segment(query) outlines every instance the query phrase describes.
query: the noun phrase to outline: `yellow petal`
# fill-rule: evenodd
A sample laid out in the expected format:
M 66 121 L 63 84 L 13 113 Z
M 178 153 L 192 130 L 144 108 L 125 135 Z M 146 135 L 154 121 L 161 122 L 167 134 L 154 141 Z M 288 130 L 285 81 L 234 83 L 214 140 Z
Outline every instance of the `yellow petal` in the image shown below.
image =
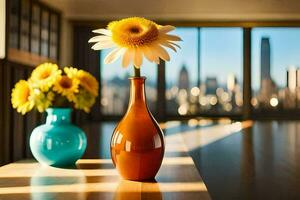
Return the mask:
M 105 64 L 109 64 L 117 60 L 120 56 L 124 54 L 124 49 L 122 48 L 117 48 L 113 50 L 105 57 L 104 62 Z
M 156 64 L 160 64 L 160 60 L 158 56 L 155 56 L 155 60 L 154 61 Z
M 127 67 L 130 63 L 132 59 L 133 55 L 134 52 L 130 49 L 127 49 L 124 54 L 123 56 L 122 65 L 123 67 Z
M 165 25 L 167 26 L 162 26 L 159 28 L 159 32 L 161 33 L 165 33 L 169 32 L 176 29 L 174 28 L 176 27 L 169 25 Z
M 166 61 L 169 61 L 170 60 L 170 56 L 169 55 L 165 49 L 159 45 L 153 45 L 153 49 L 157 55 L 161 58 Z
M 181 49 L 181 47 L 177 44 L 172 42 L 168 42 L 168 43 L 177 47 Z
M 175 35 L 164 34 L 161 36 L 167 40 L 174 41 L 181 41 L 183 40 L 179 37 Z
M 95 29 L 97 30 L 93 30 L 92 32 L 101 34 L 105 35 L 110 36 L 112 35 L 111 31 L 106 29 Z
M 160 44 L 166 47 L 170 48 L 176 52 L 177 52 L 176 48 L 169 43 L 165 42 Z
M 99 42 L 95 44 L 91 47 L 93 50 L 99 50 L 109 48 L 115 47 L 115 45 L 112 41 L 109 41 L 105 42 Z
M 154 57 L 150 49 L 148 49 L 150 48 L 146 46 L 143 48 L 143 52 L 146 58 L 151 62 L 155 61 L 154 60 Z
M 102 42 L 111 41 L 111 37 L 107 36 L 99 35 L 101 36 L 97 36 L 90 38 L 92 39 L 89 39 L 88 43 L 98 42 Z
M 138 48 L 135 49 L 134 62 L 134 66 L 138 68 L 140 68 L 140 67 L 142 64 L 142 53 L 140 49 Z
M 160 61 L 159 56 L 154 53 L 153 54 L 153 62 L 157 63 L 155 64 L 160 64 Z

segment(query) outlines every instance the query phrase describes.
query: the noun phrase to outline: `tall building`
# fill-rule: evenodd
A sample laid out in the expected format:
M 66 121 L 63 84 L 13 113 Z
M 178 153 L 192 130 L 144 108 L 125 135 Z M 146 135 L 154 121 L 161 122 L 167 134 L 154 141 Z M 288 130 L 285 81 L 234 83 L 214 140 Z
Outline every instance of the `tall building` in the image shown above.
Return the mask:
M 205 82 L 206 88 L 206 94 L 216 94 L 216 91 L 218 87 L 217 78 L 215 77 L 207 77 Z
M 287 86 L 290 91 L 291 92 L 295 92 L 297 85 L 297 73 L 298 75 L 297 71 L 299 70 L 295 69 L 297 68 L 293 66 L 291 67 L 287 70 Z
M 291 91 L 289 92 L 296 92 L 296 88 L 299 88 L 300 86 L 300 69 L 295 66 L 290 66 L 287 71 L 287 86 L 286 84 L 287 88 Z
M 263 80 L 266 80 L 271 79 L 270 72 L 270 45 L 269 38 L 267 37 L 262 37 L 261 42 L 261 86 L 262 88 L 262 84 Z
M 187 69 L 185 65 L 183 65 L 180 71 L 179 76 L 178 85 L 179 89 L 189 90 L 189 77 Z
M 237 79 L 235 75 L 233 74 L 229 74 L 227 78 L 227 90 L 232 92 L 232 90 L 233 92 L 235 88 L 237 83 Z

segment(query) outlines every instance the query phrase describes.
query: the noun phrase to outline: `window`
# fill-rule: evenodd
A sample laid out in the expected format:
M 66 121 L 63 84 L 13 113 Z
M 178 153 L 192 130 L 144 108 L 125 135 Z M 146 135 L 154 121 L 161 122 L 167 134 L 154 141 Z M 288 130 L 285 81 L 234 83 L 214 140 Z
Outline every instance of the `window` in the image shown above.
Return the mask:
M 157 65 L 145 61 L 143 73 L 147 78 L 147 95 L 149 106 L 152 112 L 156 112 L 157 92 L 156 87 L 165 88 L 165 94 L 166 106 L 162 112 L 168 117 L 187 116 L 218 116 L 243 115 L 243 28 L 237 27 L 178 27 L 172 34 L 179 35 L 183 41 L 178 44 L 182 47 L 176 53 L 169 49 L 171 61 L 165 63 L 165 84 L 157 86 Z M 300 38 L 300 27 L 276 27 L 268 28 L 260 27 L 251 29 L 251 79 L 252 97 L 248 99 L 251 103 L 254 113 L 262 113 L 266 114 L 265 110 L 270 111 L 296 111 L 300 106 Z M 126 111 L 129 93 L 127 76 L 132 73 L 132 69 L 119 70 L 121 65 L 119 60 L 118 62 L 107 66 L 101 63 L 102 77 L 102 110 L 104 115 L 120 115 Z M 103 57 L 108 53 L 103 51 Z
M 240 113 L 242 109 L 243 101 L 242 85 L 243 81 L 243 30 L 240 28 L 201 28 L 200 42 L 201 46 L 200 54 L 201 62 L 201 69 L 200 74 L 201 78 L 200 95 L 199 102 L 201 106 L 201 112 L 215 114 Z
M 49 38 L 49 12 L 45 10 L 43 10 L 41 16 L 41 55 L 46 57 L 48 56 L 49 44 L 48 42 Z
M 181 43 L 181 49 L 176 53 L 169 51 L 172 57 L 171 61 L 166 63 L 166 90 L 167 112 L 170 115 L 176 115 L 221 114 L 235 114 L 241 112 L 243 103 L 242 84 L 243 79 L 242 75 L 243 69 L 243 30 L 240 28 L 179 28 L 173 33 L 180 36 L 184 42 Z
M 40 7 L 37 5 L 33 4 L 32 9 L 31 16 L 32 20 L 31 29 L 31 52 L 37 54 L 39 54 L 40 44 Z
M 10 4 L 10 11 L 9 9 L 10 14 L 9 19 L 9 47 L 15 48 L 17 49 L 19 45 L 18 40 L 19 22 L 18 13 L 19 15 L 20 9 L 20 5 L 18 0 L 11 0 L 9 6 Z
M 104 64 L 104 59 L 106 55 L 111 51 L 109 50 L 103 50 L 100 52 L 100 56 L 101 82 L 101 107 L 102 115 L 115 116 L 121 116 L 125 113 L 128 106 L 129 94 L 129 82 L 128 77 L 133 75 L 133 67 L 129 66 L 125 69 L 121 69 L 121 59 L 119 59 L 115 62 L 111 64 Z M 156 88 L 157 76 L 157 64 L 151 63 L 144 59 L 143 62 L 143 66 L 141 69 L 141 75 L 147 77 L 145 86 L 146 88 L 147 103 L 149 108 L 154 115 L 156 112 L 156 108 L 157 92 Z
M 175 34 L 181 37 L 184 42 L 180 42 L 181 49 L 178 49 L 177 53 L 170 50 L 167 51 L 170 53 L 171 60 L 168 62 L 166 62 L 166 109 L 168 115 L 182 115 L 193 114 L 197 113 L 196 104 L 197 106 L 197 99 L 190 95 L 191 88 L 193 88 L 197 86 L 198 73 L 197 69 L 198 51 L 197 49 L 198 45 L 198 28 L 178 28 L 171 34 Z
M 264 110 L 283 110 L 299 108 L 300 106 L 300 98 L 299 93 L 300 89 L 300 57 L 299 59 L 300 51 L 300 41 L 299 37 L 300 33 L 300 28 L 254 28 L 252 31 L 252 96 L 251 103 L 255 111 Z

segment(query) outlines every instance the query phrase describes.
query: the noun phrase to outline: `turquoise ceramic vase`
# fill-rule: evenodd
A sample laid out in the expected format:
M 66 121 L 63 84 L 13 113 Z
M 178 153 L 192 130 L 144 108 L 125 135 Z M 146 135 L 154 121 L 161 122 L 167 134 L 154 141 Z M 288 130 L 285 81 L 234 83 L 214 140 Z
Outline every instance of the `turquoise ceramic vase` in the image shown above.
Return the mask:
M 87 140 L 84 132 L 79 128 L 71 123 L 71 115 L 72 109 L 68 108 L 50 108 L 46 110 L 47 112 L 47 116 L 46 123 L 42 125 L 35 128 L 32 133 L 30 139 L 30 145 L 31 151 L 33 155 L 40 163 L 58 167 L 70 166 L 74 165 L 77 160 L 80 159 L 85 151 L 87 144 Z

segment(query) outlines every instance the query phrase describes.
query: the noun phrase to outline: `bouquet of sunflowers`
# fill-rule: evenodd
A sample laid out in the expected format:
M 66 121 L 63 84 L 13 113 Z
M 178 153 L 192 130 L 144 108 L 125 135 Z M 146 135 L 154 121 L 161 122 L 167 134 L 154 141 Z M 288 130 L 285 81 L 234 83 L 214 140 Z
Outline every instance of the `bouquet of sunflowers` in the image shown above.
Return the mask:
M 30 78 L 27 80 L 21 80 L 17 83 L 12 91 L 11 100 L 13 108 L 23 115 L 35 108 L 40 112 L 44 112 L 48 107 L 71 107 L 89 112 L 91 107 L 92 107 L 98 94 L 99 85 L 97 80 L 88 72 L 71 67 L 64 67 L 64 70 L 59 69 L 58 65 L 50 63 L 45 63 L 36 67 L 33 71 Z

